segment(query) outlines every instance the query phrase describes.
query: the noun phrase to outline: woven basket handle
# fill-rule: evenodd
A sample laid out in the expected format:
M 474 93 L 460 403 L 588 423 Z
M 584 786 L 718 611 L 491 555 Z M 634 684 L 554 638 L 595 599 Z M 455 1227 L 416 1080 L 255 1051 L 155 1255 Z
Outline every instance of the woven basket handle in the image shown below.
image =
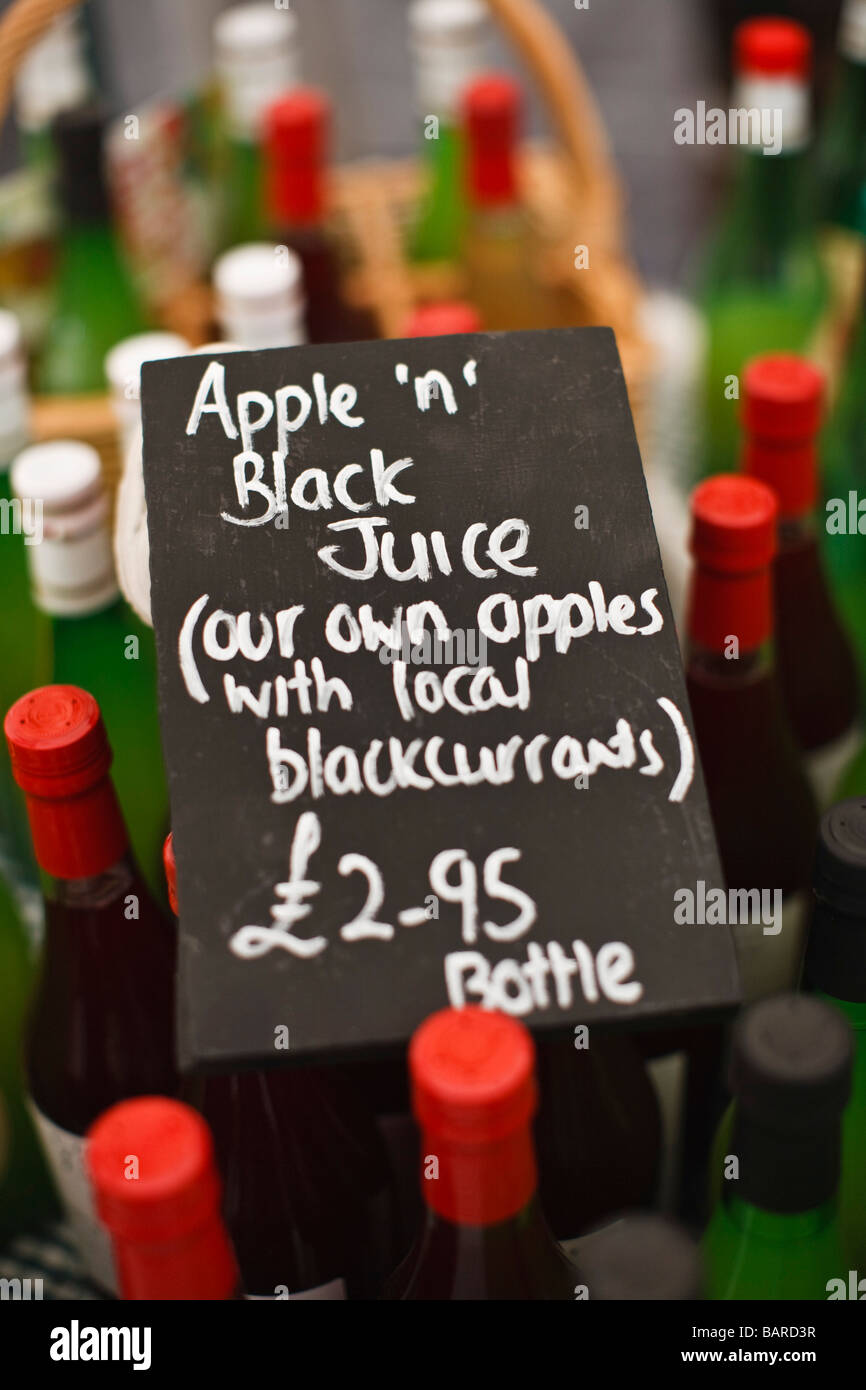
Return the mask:
M 486 0 L 487 5 L 535 78 L 544 97 L 553 124 L 574 166 L 579 185 L 604 192 L 618 204 L 620 191 L 602 122 L 573 49 L 540 0 Z M 6 117 L 17 67 L 29 48 L 62 12 L 78 7 L 82 0 L 15 0 L 0 20 L 0 124 Z

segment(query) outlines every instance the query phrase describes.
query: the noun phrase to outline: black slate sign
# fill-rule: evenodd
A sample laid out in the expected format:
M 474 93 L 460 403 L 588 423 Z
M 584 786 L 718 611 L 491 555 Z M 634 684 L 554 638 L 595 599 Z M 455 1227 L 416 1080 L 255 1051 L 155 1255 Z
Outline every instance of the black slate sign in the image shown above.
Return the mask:
M 618 355 L 609 329 L 494 334 L 193 356 L 143 367 L 144 457 L 163 734 L 170 784 L 181 915 L 180 1042 L 182 1064 L 190 1069 L 370 1052 L 404 1041 L 423 1017 L 450 1002 L 503 1008 L 537 1028 L 719 1011 L 739 997 L 729 930 L 674 922 L 677 889 L 722 882 L 691 729 L 681 665 Z

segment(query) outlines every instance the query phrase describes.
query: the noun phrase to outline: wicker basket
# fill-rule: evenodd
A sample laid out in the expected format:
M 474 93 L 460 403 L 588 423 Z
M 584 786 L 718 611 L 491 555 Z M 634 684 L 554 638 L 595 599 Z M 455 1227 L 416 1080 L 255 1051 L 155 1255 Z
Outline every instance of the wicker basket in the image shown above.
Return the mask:
M 522 187 L 545 262 L 540 271 L 553 283 L 563 284 L 576 299 L 575 322 L 610 325 L 616 334 L 638 428 L 644 411 L 651 355 L 637 328 L 637 316 L 642 290 L 624 249 L 622 195 L 599 115 L 572 50 L 540 0 L 486 0 L 492 12 L 543 93 L 557 144 L 525 147 L 520 154 Z M 419 297 L 431 297 L 430 280 L 420 281 L 403 257 L 405 218 L 418 193 L 419 170 L 413 162 L 361 162 L 335 170 L 332 194 L 334 210 L 350 237 L 356 268 L 352 295 L 375 310 L 383 336 L 395 336 Z M 37 398 L 32 412 L 36 439 L 71 437 L 88 440 L 100 451 L 109 485 L 115 486 L 119 467 L 113 411 L 107 396 Z M 0 120 L 5 115 L 17 66 L 26 51 L 60 13 L 78 5 L 81 0 L 15 0 L 0 21 Z M 170 325 L 196 343 L 205 332 L 207 296 L 200 292 L 176 310 Z M 589 247 L 589 267 L 573 270 L 575 243 Z M 443 282 L 441 292 L 454 292 L 455 285 Z

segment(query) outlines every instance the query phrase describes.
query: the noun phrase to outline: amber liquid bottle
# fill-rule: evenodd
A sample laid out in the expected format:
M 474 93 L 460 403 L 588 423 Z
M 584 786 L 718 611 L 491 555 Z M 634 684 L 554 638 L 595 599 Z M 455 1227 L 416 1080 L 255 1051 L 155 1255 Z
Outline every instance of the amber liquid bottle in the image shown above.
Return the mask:
M 6 714 L 5 728 L 15 779 L 24 791 L 35 854 L 44 878 L 46 928 L 42 964 L 26 1030 L 25 1068 L 35 1122 L 89 1274 L 102 1287 L 113 1291 L 114 1275 L 107 1241 L 94 1216 L 83 1166 L 84 1134 L 97 1115 L 116 1101 L 149 1092 L 172 1093 L 176 1087 L 173 1035 L 175 945 L 173 932 L 154 902 L 130 854 L 127 832 L 109 774 L 111 754 L 96 700 L 74 686 L 47 686 L 20 698 Z
M 209 1076 L 185 1083 L 184 1094 L 209 1123 L 224 1184 L 224 1215 L 237 1255 L 245 1297 L 253 1299 L 341 1299 L 378 1297 L 385 1277 L 401 1254 L 391 1174 L 385 1150 L 373 1117 L 360 1097 L 364 1079 L 359 1072 L 351 1084 L 342 1068 L 294 1067 L 268 1071 L 251 1071 Z M 171 835 L 165 845 L 166 874 L 173 911 L 178 911 L 176 867 Z
M 506 75 L 493 74 L 476 79 L 465 93 L 463 108 L 467 153 L 467 190 L 469 206 L 463 256 L 470 299 L 477 307 L 486 327 L 492 330 L 523 330 L 555 327 L 566 322 L 566 296 L 543 283 L 538 274 L 540 255 L 518 187 L 516 158 L 522 101 L 521 87 Z
M 536 1101 L 533 1044 L 528 1030 L 514 1019 L 475 1007 L 443 1010 L 426 1020 L 413 1036 L 408 1055 L 415 1113 L 422 1134 L 421 1185 L 426 1207 L 425 1221 L 414 1248 L 389 1282 L 385 1297 L 403 1300 L 559 1300 L 575 1298 L 576 1273 L 549 1231 L 536 1192 L 536 1166 L 530 1126 Z
M 86 1162 L 97 1214 L 111 1237 L 120 1295 L 124 1300 L 226 1300 L 239 1297 L 237 1265 L 220 1212 L 220 1188 L 210 1132 L 199 1114 L 179 1101 L 159 1096 L 147 1096 L 121 1102 L 100 1116 L 89 1130 L 86 1143 Z
M 333 230 L 327 219 L 326 184 L 331 106 L 326 96 L 315 89 L 299 88 L 274 103 L 266 114 L 265 147 L 265 181 L 273 242 L 286 246 L 301 259 L 305 295 L 307 338 L 312 343 L 364 340 L 378 336 L 373 313 L 347 303 L 343 293 L 344 267 Z
M 775 492 L 779 506 L 779 543 L 773 569 L 774 611 L 779 678 L 787 711 L 819 802 L 828 803 L 841 771 L 859 744 L 859 694 L 855 658 L 837 615 L 823 572 L 814 513 L 818 497 L 818 468 L 816 437 L 820 427 L 825 383 L 819 370 L 803 358 L 781 354 L 754 359 L 743 373 L 743 423 L 745 434 L 742 465 L 745 472 L 767 484 Z

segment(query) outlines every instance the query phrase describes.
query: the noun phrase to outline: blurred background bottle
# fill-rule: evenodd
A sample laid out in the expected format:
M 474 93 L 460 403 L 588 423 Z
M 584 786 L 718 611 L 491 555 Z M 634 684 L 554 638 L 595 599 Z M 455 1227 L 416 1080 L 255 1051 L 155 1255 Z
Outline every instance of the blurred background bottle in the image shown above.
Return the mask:
M 815 861 L 814 902 L 804 966 L 804 987 L 814 992 L 844 1017 L 853 1031 L 854 1053 L 851 1095 L 843 1120 L 841 1173 L 839 1191 L 839 1221 L 847 1268 L 866 1269 L 866 802 L 859 798 L 835 805 L 822 818 Z
M 96 1211 L 111 1241 L 120 1297 L 126 1300 L 227 1300 L 239 1297 L 236 1259 L 220 1213 L 221 1186 L 215 1163 L 212 1138 L 204 1121 L 195 1111 L 177 1100 L 160 1096 L 147 1096 L 120 1102 L 101 1114 L 87 1133 L 86 1163 Z
M 172 1093 L 176 1086 L 174 1059 L 174 933 L 151 897 L 130 851 L 129 838 L 109 774 L 111 751 L 96 700 L 84 690 L 55 684 L 23 696 L 7 713 L 4 725 L 15 777 L 25 794 L 35 854 L 44 878 L 46 929 L 41 968 L 26 1027 L 25 1066 L 33 1116 L 89 1276 L 104 1289 L 113 1290 L 114 1278 L 108 1243 L 93 1213 L 84 1167 L 84 1134 L 97 1115 L 119 1099 L 150 1092 Z
M 467 85 L 484 70 L 489 38 L 489 18 L 486 5 L 479 0 L 414 0 L 409 9 L 410 46 L 414 62 L 416 106 L 422 126 L 422 193 L 409 240 L 410 257 L 420 263 L 455 262 L 459 256 L 466 215 L 464 142 L 460 119 L 460 102 Z
M 824 381 L 822 373 L 807 360 L 779 353 L 755 359 L 746 366 L 743 376 L 743 470 L 772 488 L 778 503 L 778 547 L 773 566 L 774 618 L 779 679 L 785 706 L 820 805 L 828 805 L 843 768 L 847 765 L 861 740 L 857 670 L 850 644 L 838 618 L 824 574 L 820 548 L 821 518 L 815 515 L 819 494 L 817 438 L 822 416 Z
M 53 316 L 36 370 L 36 384 L 41 393 L 68 395 L 104 390 L 103 364 L 107 352 L 117 341 L 147 327 L 139 299 L 113 227 L 104 167 L 104 115 L 98 107 L 81 107 L 56 117 L 52 129 L 57 161 L 57 189 L 61 218 Z
M 80 686 L 95 695 L 110 727 L 115 755 L 115 782 L 136 856 L 157 899 L 164 899 L 162 848 L 168 822 L 168 802 L 157 708 L 155 641 L 153 631 L 140 622 L 119 594 L 112 553 L 109 507 L 96 450 L 77 441 L 59 441 L 28 447 L 14 461 L 12 473 L 16 497 L 41 507 L 43 535 L 40 544 L 27 549 L 34 603 L 51 619 L 52 682 Z
M 522 91 L 517 81 L 505 75 L 491 74 L 475 79 L 463 94 L 462 107 L 466 146 L 468 212 L 463 254 L 469 296 L 489 330 L 515 330 L 551 327 L 563 321 L 563 306 L 555 291 L 541 282 L 539 249 L 534 243 L 533 230 L 521 199 L 517 174 L 517 155 L 522 109 Z
M 776 17 L 747 20 L 736 29 L 734 49 L 735 84 L 730 107 L 772 117 L 774 131 L 759 131 L 757 122 L 751 121 L 747 141 L 736 151 L 734 181 L 729 204 L 711 245 L 702 276 L 701 298 L 708 331 L 704 416 L 705 440 L 703 474 L 732 470 L 737 454 L 737 394 L 733 385 L 748 358 L 771 351 L 806 351 L 815 339 L 827 304 L 827 285 L 819 255 L 809 174 L 811 39 L 807 30 L 793 21 Z
M 841 1119 L 851 1089 L 851 1032 L 838 1013 L 816 999 L 782 994 L 751 1006 L 735 1025 L 729 1083 L 735 1098 L 730 1143 L 726 1153 L 723 1192 L 703 1239 L 707 1297 L 717 1300 L 826 1300 L 829 1281 L 846 1271 L 835 1206 L 840 1167 Z
M 819 215 L 822 255 L 829 272 L 833 298 L 832 313 L 837 352 L 845 352 L 862 293 L 866 258 L 866 202 L 863 195 L 866 184 L 866 0 L 844 0 L 839 24 L 836 68 L 818 145 Z
M 221 101 L 221 129 L 217 170 L 222 202 L 220 246 L 225 249 L 241 243 L 262 241 L 267 235 L 267 214 L 265 200 L 263 142 L 265 111 L 276 99 L 297 85 L 300 79 L 298 18 L 289 8 L 265 3 L 236 5 L 219 16 L 214 27 L 214 46 Z
M 327 181 L 331 114 L 331 105 L 326 95 L 312 88 L 301 88 L 276 101 L 266 112 L 266 182 L 270 229 L 274 242 L 288 247 L 301 262 L 306 303 L 306 337 L 312 343 L 360 340 L 377 336 L 373 316 L 347 302 L 345 295 L 345 277 L 336 233 L 327 220 Z

